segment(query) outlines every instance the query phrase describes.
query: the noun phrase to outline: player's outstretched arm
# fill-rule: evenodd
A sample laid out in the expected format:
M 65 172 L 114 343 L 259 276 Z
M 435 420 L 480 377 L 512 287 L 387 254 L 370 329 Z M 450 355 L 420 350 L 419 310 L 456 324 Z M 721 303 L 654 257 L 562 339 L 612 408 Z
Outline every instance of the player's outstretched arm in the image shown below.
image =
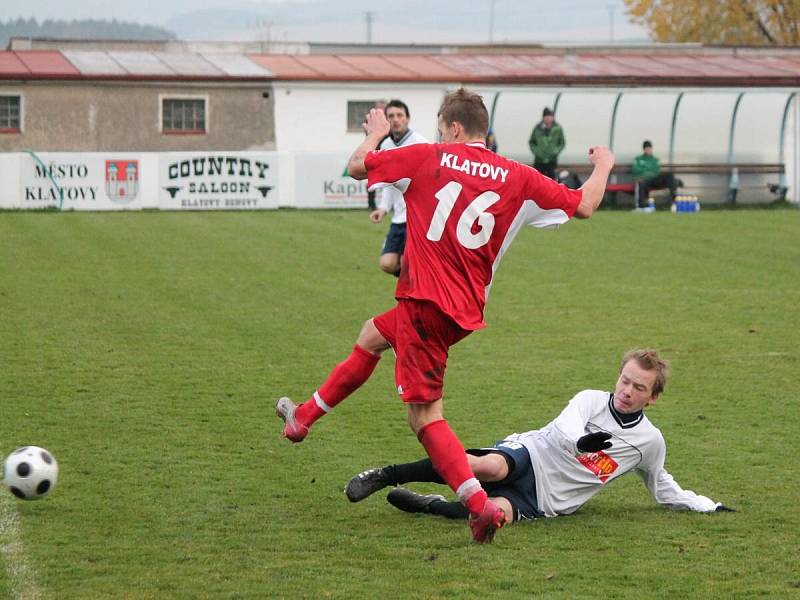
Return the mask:
M 581 201 L 576 212 L 576 218 L 589 218 L 599 206 L 602 201 L 609 176 L 614 165 L 615 158 L 613 153 L 605 146 L 595 146 L 589 149 L 589 160 L 595 166 L 590 176 L 581 188 L 583 193 Z
M 697 494 L 690 490 L 683 490 L 665 470 L 661 469 L 652 488 L 646 475 L 640 473 L 656 501 L 661 505 L 674 510 L 689 510 L 706 513 L 715 512 L 737 512 L 720 502 L 716 502 L 708 497 Z
M 715 512 L 724 512 L 728 507 L 720 509 L 723 503 L 716 502 L 709 498 L 698 494 L 690 490 L 684 490 L 664 468 L 666 452 L 666 446 L 662 437 L 659 441 L 657 450 L 647 452 L 641 465 L 637 468 L 637 472 L 658 504 L 674 510 L 689 510 L 706 513 Z
M 361 181 L 367 177 L 367 171 L 364 162 L 367 153 L 376 149 L 384 137 L 389 134 L 390 127 L 382 109 L 371 109 L 368 115 L 364 126 L 367 136 L 355 150 L 348 163 L 348 172 L 350 177 Z

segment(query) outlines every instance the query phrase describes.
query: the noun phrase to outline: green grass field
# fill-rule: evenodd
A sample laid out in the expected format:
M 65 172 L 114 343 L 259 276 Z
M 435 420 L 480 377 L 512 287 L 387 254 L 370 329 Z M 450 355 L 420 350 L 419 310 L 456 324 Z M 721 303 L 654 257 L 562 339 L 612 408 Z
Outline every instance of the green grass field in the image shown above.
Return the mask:
M 386 228 L 369 224 L 366 212 L 162 213 L 110 214 L 0 213 L 0 453 L 28 443 L 48 447 L 60 461 L 60 481 L 52 496 L 40 502 L 21 502 L 3 492 L 0 506 L 0 598 L 527 598 L 540 594 L 550 598 L 800 598 L 800 531 L 798 469 L 800 413 L 800 210 L 755 210 L 681 215 L 602 212 L 587 222 L 570 223 L 556 231 L 522 231 L 499 271 L 487 309 L 488 327 L 452 349 L 445 391 L 446 416 L 466 445 L 476 446 L 547 423 L 579 389 L 613 387 L 621 353 L 636 346 L 658 347 L 673 365 L 671 382 L 649 415 L 668 440 L 667 468 L 681 485 L 739 509 L 737 513 L 707 515 L 671 512 L 656 506 L 636 475 L 623 478 L 572 516 L 504 528 L 490 547 L 471 544 L 466 524 L 395 511 L 380 493 L 354 506 L 341 493 L 350 476 L 368 467 L 415 459 L 424 453 L 405 423 L 404 408 L 394 393 L 392 356 L 385 356 L 369 383 L 317 425 L 306 442 L 294 447 L 282 438 L 272 403 L 284 393 L 302 401 L 349 351 L 364 319 L 391 307 L 394 279 L 378 271 L 377 256 Z

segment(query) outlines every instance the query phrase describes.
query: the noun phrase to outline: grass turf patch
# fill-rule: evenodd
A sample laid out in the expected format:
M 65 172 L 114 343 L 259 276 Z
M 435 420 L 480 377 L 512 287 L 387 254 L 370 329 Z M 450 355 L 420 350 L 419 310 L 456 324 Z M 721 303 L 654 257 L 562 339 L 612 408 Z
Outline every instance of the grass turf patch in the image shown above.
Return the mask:
M 579 389 L 613 387 L 621 354 L 633 346 L 657 347 L 672 362 L 673 373 L 664 395 L 648 414 L 668 440 L 667 468 L 681 485 L 740 509 L 736 514 L 705 515 L 669 512 L 656 506 L 636 476 L 617 482 L 573 516 L 508 527 L 489 548 L 470 545 L 466 524 L 397 512 L 378 495 L 352 506 L 340 491 L 350 476 L 370 466 L 416 459 L 424 452 L 406 425 L 404 408 L 394 392 L 392 356 L 385 355 L 370 382 L 316 426 L 307 441 L 294 447 L 280 437 L 272 403 L 283 393 L 302 401 L 349 351 L 364 319 L 391 307 L 394 279 L 378 271 L 377 256 L 386 228 L 372 226 L 363 212 L 283 211 L 264 213 L 0 213 L 0 399 L 0 450 L 34 443 L 51 449 L 61 464 L 60 484 L 50 498 L 33 504 L 14 501 L 26 554 L 45 596 L 70 598 L 257 597 L 524 597 L 545 592 L 550 597 L 792 597 L 798 594 L 796 483 L 800 306 L 800 212 L 788 211 L 711 211 L 694 215 L 603 213 L 555 231 L 523 231 L 500 267 L 487 308 L 488 326 L 452 349 L 445 390 L 446 417 L 467 446 L 483 446 L 510 433 L 544 426 Z M 11 588 L 11 575 L 0 568 L 0 596 Z

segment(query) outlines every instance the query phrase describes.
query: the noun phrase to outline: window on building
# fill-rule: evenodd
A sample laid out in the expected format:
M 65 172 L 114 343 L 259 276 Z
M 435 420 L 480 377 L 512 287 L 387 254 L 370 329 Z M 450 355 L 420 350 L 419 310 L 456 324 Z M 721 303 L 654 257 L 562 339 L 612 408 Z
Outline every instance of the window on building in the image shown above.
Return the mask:
M 21 129 L 21 97 L 17 95 L 9 95 L 7 96 L 0 96 L 0 132 L 19 132 Z
M 376 100 L 360 100 L 356 101 L 348 101 L 347 106 L 347 132 L 363 132 L 363 128 L 362 125 L 366 116 L 369 112 L 376 104 Z
M 162 103 L 162 132 L 167 133 L 206 133 L 206 99 L 179 99 L 163 98 Z

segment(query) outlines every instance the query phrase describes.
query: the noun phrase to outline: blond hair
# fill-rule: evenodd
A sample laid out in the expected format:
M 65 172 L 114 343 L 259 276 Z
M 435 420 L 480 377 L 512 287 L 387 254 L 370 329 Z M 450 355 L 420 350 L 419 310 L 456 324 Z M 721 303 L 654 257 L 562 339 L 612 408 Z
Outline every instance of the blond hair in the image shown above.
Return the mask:
M 652 395 L 656 396 L 659 395 L 664 391 L 669 373 L 669 366 L 667 362 L 661 358 L 656 350 L 650 349 L 635 349 L 627 352 L 623 357 L 620 367 L 620 373 L 628 362 L 634 359 L 640 368 L 649 371 L 656 371 L 656 378 L 653 385 Z

